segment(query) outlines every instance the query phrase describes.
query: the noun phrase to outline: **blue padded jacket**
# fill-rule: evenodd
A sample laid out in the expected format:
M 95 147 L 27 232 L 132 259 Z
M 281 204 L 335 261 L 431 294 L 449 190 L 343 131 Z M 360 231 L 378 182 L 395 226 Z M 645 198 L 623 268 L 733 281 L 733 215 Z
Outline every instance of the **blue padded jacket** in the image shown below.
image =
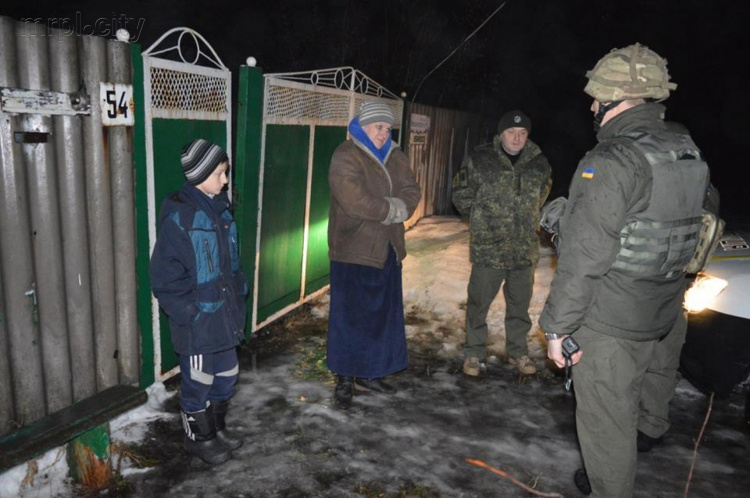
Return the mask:
M 212 199 L 187 182 L 182 189 L 166 196 L 161 208 L 158 236 L 150 264 L 150 278 L 152 290 L 169 319 L 173 347 L 177 353 L 188 355 L 216 352 L 236 347 L 242 341 L 246 315 L 245 301 L 249 288 L 247 280 L 240 267 L 236 226 L 229 209 L 230 205 L 225 191 Z

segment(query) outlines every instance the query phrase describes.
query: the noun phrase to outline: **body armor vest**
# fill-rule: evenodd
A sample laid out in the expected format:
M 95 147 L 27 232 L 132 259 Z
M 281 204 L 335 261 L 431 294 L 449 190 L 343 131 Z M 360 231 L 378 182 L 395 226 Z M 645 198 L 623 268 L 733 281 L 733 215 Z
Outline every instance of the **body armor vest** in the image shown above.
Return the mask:
M 611 268 L 623 273 L 644 277 L 670 277 L 676 272 L 683 272 L 695 253 L 702 222 L 702 206 L 708 179 L 708 167 L 701 157 L 700 151 L 689 136 L 665 133 L 660 135 L 646 134 L 625 135 L 624 139 L 650 164 L 653 180 L 650 198 L 645 209 L 629 215 L 621 232 L 621 247 Z

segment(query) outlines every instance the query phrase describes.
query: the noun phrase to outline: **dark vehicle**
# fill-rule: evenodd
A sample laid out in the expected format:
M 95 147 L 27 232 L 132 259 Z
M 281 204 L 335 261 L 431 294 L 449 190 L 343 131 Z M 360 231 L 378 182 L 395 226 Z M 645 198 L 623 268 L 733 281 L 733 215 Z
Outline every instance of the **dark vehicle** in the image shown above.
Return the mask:
M 747 379 L 750 372 L 750 230 L 726 230 L 710 262 L 702 273 L 698 275 L 693 285 L 686 295 L 686 306 L 690 312 L 686 342 L 682 351 L 680 368 L 684 376 L 697 388 L 706 393 L 715 393 L 716 398 L 727 398 L 737 386 Z M 747 395 L 745 414 L 746 421 L 750 430 L 750 390 Z

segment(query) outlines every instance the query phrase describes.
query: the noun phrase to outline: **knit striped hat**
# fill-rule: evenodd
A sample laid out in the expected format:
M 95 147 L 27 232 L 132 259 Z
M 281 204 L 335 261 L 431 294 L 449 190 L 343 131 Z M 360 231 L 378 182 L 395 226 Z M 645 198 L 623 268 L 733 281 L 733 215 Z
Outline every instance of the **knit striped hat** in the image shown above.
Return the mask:
M 393 112 L 387 104 L 370 100 L 372 101 L 364 101 L 361 106 L 359 116 L 359 122 L 360 126 L 365 126 L 372 123 L 381 122 L 387 123 L 388 125 L 393 126 L 394 122 Z
M 183 171 L 189 183 L 193 185 L 199 185 L 205 181 L 221 163 L 228 161 L 228 157 L 225 151 L 217 145 L 204 139 L 195 139 L 184 147 L 181 154 L 181 160 Z

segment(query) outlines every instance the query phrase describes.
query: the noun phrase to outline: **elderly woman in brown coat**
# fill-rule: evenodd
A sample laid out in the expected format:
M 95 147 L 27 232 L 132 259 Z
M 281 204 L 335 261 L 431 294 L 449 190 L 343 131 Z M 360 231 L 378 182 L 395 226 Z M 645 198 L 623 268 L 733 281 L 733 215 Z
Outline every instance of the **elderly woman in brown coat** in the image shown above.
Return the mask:
M 332 158 L 329 172 L 330 206 L 328 237 L 331 264 L 330 281 L 330 305 L 327 360 L 328 368 L 338 376 L 333 400 L 339 409 L 349 409 L 354 389 L 392 395 L 397 390 L 382 379 L 407 367 L 407 357 L 403 305 L 401 263 L 406 255 L 403 222 L 412 215 L 421 197 L 420 189 L 412 174 L 407 156 L 390 140 L 394 117 L 388 105 L 377 101 L 364 101 L 358 115 L 349 124 L 349 139 L 338 147 Z

